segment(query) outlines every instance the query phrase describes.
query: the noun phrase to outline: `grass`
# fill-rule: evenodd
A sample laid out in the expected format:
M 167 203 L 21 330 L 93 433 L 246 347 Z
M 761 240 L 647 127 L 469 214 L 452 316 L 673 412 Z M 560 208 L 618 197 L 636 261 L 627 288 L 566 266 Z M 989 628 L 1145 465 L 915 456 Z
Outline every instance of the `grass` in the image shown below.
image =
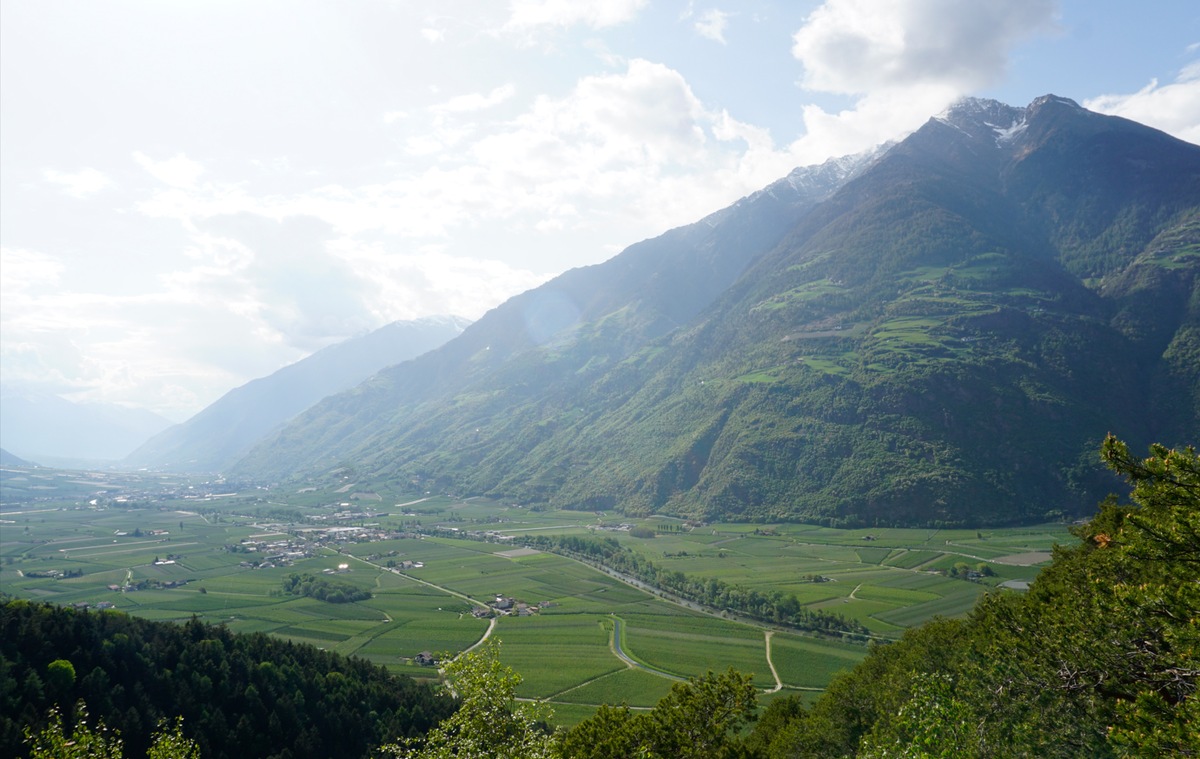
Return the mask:
M 632 668 L 623 668 L 607 674 L 569 690 L 554 695 L 553 700 L 556 704 L 564 703 L 598 705 L 606 704 L 651 707 L 671 690 L 673 681 L 640 669 Z
M 835 673 L 851 668 L 865 657 L 866 651 L 860 646 L 811 639 L 798 636 L 776 633 L 772 639 L 772 660 L 781 679 L 787 686 L 802 688 L 823 688 Z

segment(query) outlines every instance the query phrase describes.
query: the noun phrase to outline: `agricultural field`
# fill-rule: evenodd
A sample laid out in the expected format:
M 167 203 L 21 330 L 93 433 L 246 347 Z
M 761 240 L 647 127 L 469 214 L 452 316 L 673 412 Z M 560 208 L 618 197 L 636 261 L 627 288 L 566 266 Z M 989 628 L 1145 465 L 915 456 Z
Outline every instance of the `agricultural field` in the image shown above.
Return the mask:
M 794 594 L 802 604 L 859 620 L 878 639 L 893 638 L 935 616 L 964 614 L 981 594 L 1007 580 L 1031 581 L 1055 544 L 1072 540 L 1063 525 L 1007 530 L 841 530 L 803 525 L 689 524 L 662 516 L 638 520 L 601 512 L 537 511 L 480 499 L 367 497 L 344 485 L 326 490 L 218 492 L 222 486 L 139 478 L 132 496 L 117 476 L 30 472 L 11 490 L 6 479 L 0 513 L 0 591 L 17 597 L 124 612 L 158 620 L 184 621 L 194 616 L 239 632 L 261 632 L 359 657 L 417 677 L 437 677 L 437 668 L 417 663 L 424 655 L 453 656 L 492 636 L 502 641 L 501 658 L 523 676 L 518 696 L 548 701 L 564 725 L 580 720 L 606 702 L 647 709 L 679 679 L 729 667 L 750 674 L 766 698 L 785 692 L 819 692 L 837 671 L 851 667 L 865 656 L 866 646 L 747 622 L 720 610 L 680 604 L 573 559 L 520 546 L 523 536 L 592 534 L 612 538 L 663 568 L 765 591 Z M 285 581 L 296 575 L 365 599 L 341 604 L 285 592 Z

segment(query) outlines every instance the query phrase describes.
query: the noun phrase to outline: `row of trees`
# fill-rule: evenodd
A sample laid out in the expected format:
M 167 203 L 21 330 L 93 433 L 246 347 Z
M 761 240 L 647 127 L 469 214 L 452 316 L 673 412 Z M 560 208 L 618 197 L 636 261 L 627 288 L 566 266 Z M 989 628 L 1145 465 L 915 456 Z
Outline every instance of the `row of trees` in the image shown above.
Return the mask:
M 731 611 L 761 621 L 802 630 L 831 634 L 866 637 L 868 631 L 862 624 L 841 615 L 805 608 L 794 594 L 787 594 L 777 591 L 762 591 L 728 583 L 716 578 L 691 577 L 681 572 L 660 567 L 610 537 L 596 538 L 577 536 L 539 536 L 528 537 L 525 544 L 545 550 L 557 552 L 607 567 L 635 578 L 640 581 L 698 604 Z

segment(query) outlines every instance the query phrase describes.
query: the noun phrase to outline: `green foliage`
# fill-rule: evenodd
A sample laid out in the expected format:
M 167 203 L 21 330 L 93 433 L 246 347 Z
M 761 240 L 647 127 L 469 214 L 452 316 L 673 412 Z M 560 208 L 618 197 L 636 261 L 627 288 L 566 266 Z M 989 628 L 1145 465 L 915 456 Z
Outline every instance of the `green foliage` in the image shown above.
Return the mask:
M 368 600 L 372 597 L 371 593 L 348 583 L 330 581 L 316 576 L 310 573 L 299 574 L 291 573 L 282 582 L 283 591 L 289 594 L 310 597 L 330 603 L 349 603 Z
M 515 690 L 522 678 L 499 661 L 500 642 L 494 638 L 475 651 L 464 654 L 445 667 L 450 689 L 456 695 L 458 707 L 454 714 L 444 720 L 423 739 L 412 739 L 380 747 L 380 754 L 408 759 L 547 759 L 556 755 L 552 736 L 541 727 L 547 714 L 534 705 L 516 702 Z
M 57 705 L 49 710 L 48 724 L 36 733 L 29 727 L 24 728 L 25 740 L 29 747 L 29 758 L 34 759 L 122 759 L 122 741 L 114 731 L 108 729 L 101 720 L 94 729 L 87 724 L 87 709 L 82 701 L 75 705 L 75 723 L 73 729 L 68 729 L 64 724 L 63 716 Z
M 183 721 L 181 717 L 177 717 L 172 724 L 163 719 L 159 722 L 153 737 L 151 746 L 147 754 L 147 759 L 200 759 L 201 755 L 198 744 L 183 734 Z
M 972 742 L 970 714 L 965 704 L 955 698 L 953 684 L 949 677 L 941 673 L 915 673 L 912 680 L 913 697 L 901 706 L 892 719 L 875 723 L 875 727 L 863 740 L 857 756 L 861 759 L 957 759 L 961 757 L 978 755 L 979 747 Z
M 750 677 L 730 669 L 721 675 L 710 672 L 703 676 L 673 685 L 671 691 L 648 713 L 635 714 L 627 707 L 602 707 L 595 716 L 578 724 L 560 737 L 559 748 L 562 756 L 572 759 L 624 759 L 629 756 L 647 759 L 719 759 L 742 756 L 740 731 L 752 719 L 756 703 L 756 693 Z
M 49 710 L 47 723 L 38 733 L 26 726 L 25 733 L 30 759 L 124 759 L 123 743 L 117 732 L 108 729 L 102 720 L 93 728 L 87 724 L 87 710 L 84 702 L 79 700 L 74 709 L 75 725 L 70 731 L 65 727 L 63 717 L 57 704 Z M 201 759 L 198 743 L 182 735 L 182 718 L 177 718 L 169 728 L 165 720 L 160 722 L 147 753 L 147 759 Z
M 77 679 L 74 667 L 69 660 L 61 659 L 56 659 L 47 666 L 46 676 L 44 680 L 46 686 L 54 697 L 59 697 L 67 695 Z

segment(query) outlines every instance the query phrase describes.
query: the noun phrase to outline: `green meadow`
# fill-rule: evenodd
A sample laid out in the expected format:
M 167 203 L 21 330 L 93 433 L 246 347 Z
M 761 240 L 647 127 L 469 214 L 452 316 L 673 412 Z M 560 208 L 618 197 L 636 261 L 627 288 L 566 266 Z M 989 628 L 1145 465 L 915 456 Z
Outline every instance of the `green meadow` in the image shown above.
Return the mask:
M 794 524 L 720 524 L 697 526 L 661 516 L 635 520 L 613 513 L 532 510 L 481 499 L 379 497 L 364 505 L 345 502 L 344 489 L 287 494 L 251 492 L 199 498 L 178 495 L 186 485 L 172 481 L 172 494 L 122 504 L 118 478 L 38 474 L 45 481 L 65 483 L 58 499 L 28 500 L 27 475 L 13 503 L 7 485 L 0 511 L 0 591 L 23 598 L 117 610 L 157 620 L 184 621 L 194 616 L 239 632 L 261 632 L 363 658 L 416 677 L 435 678 L 438 670 L 413 662 L 422 651 L 450 657 L 493 635 L 502 641 L 502 659 L 523 676 L 518 696 L 550 702 L 560 723 L 574 723 L 607 702 L 649 708 L 679 679 L 731 667 L 751 675 L 766 699 L 779 692 L 820 691 L 833 675 L 864 658 L 866 645 L 747 623 L 719 609 L 686 608 L 573 559 L 519 547 L 523 534 L 592 534 L 614 538 L 662 568 L 795 596 L 804 604 L 859 620 L 883 641 L 939 615 L 962 615 L 986 592 L 1005 580 L 1033 580 L 1042 553 L 1072 539 L 1063 525 L 1001 530 L 836 529 Z M 295 572 L 369 591 L 369 601 L 334 603 L 283 593 L 283 580 Z M 500 596 L 525 605 L 526 612 L 487 619 L 472 614 Z M 989 574 L 970 581 L 949 575 L 962 565 L 987 565 Z M 285 552 L 263 544 L 290 540 L 290 558 L 266 561 L 267 554 Z M 317 539 L 331 523 L 341 526 L 343 539 Z M 633 537 L 629 526 L 649 528 L 655 537 Z

